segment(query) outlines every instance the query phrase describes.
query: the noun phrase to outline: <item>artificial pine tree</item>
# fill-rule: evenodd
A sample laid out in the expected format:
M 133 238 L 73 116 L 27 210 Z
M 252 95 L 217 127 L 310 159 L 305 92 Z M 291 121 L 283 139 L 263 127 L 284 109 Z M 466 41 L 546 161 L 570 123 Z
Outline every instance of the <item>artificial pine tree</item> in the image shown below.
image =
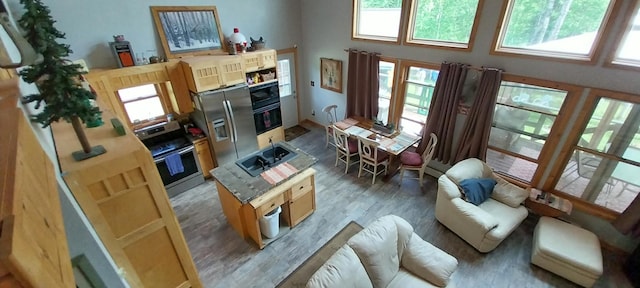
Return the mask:
M 72 51 L 67 44 L 58 43 L 55 39 L 65 39 L 65 35 L 54 27 L 55 22 L 50 15 L 50 10 L 39 0 L 20 0 L 24 6 L 25 12 L 18 22 L 26 33 L 25 38 L 33 47 L 37 53 L 41 54 L 43 59 L 41 63 L 27 67 L 20 72 L 22 79 L 28 83 L 35 83 L 41 93 L 24 96 L 23 103 L 36 102 L 36 110 L 40 107 L 44 100 L 45 107 L 39 114 L 32 116 L 32 120 L 40 123 L 45 127 L 62 119 L 71 123 L 84 151 L 78 151 L 73 153 L 77 161 L 105 153 L 102 146 L 91 147 L 84 132 L 82 123 L 101 122 L 101 112 L 97 107 L 93 107 L 90 100 L 96 98 L 93 93 L 82 86 L 80 65 L 74 64 L 66 58 Z

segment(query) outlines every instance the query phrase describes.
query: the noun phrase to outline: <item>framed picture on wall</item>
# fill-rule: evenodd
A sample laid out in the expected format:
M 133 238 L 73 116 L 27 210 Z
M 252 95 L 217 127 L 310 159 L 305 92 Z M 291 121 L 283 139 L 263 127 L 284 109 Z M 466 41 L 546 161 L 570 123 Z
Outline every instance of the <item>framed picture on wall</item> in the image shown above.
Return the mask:
M 215 6 L 150 6 L 154 20 L 165 54 L 167 58 L 179 58 L 187 56 L 219 54 L 223 54 L 226 48 L 216 8 Z
M 342 93 L 342 61 L 326 58 L 321 58 L 321 88 L 327 89 L 335 92 Z

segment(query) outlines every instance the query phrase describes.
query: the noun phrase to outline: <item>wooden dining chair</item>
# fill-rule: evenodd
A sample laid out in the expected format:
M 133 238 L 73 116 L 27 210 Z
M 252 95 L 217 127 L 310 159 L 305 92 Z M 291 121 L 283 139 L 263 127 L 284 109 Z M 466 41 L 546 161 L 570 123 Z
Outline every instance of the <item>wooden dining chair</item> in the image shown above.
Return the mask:
M 433 155 L 437 144 L 437 136 L 431 132 L 429 142 L 427 146 L 421 155 L 415 152 L 411 151 L 406 151 L 401 153 L 400 159 L 401 163 L 400 168 L 400 185 L 401 185 L 405 170 L 409 170 L 418 171 L 419 177 L 412 179 L 419 179 L 419 184 L 421 188 L 423 185 L 423 177 L 425 170 Z
M 335 146 L 335 141 L 330 143 L 329 139 L 333 137 L 333 133 L 332 128 L 334 123 L 337 122 L 337 116 L 336 112 L 337 108 L 337 105 L 333 104 L 335 105 L 330 105 L 323 108 L 322 110 L 325 114 L 327 119 L 328 124 L 325 126 L 326 134 L 326 142 L 325 146 L 326 148 L 330 144 Z
M 358 141 L 358 152 L 360 159 L 358 178 L 361 176 L 363 170 L 372 174 L 373 175 L 372 184 L 375 184 L 376 176 L 382 173 L 388 174 L 389 158 L 389 153 L 379 150 L 378 148 L 380 144 L 378 142 L 365 138 L 357 137 Z M 384 168 L 380 168 L 381 165 Z
M 350 165 L 359 163 L 358 146 L 357 140 L 349 138 L 349 134 L 338 128 L 333 125 L 332 130 L 336 148 L 336 161 L 335 166 L 338 166 L 339 161 L 344 162 L 346 165 L 344 174 L 346 174 Z

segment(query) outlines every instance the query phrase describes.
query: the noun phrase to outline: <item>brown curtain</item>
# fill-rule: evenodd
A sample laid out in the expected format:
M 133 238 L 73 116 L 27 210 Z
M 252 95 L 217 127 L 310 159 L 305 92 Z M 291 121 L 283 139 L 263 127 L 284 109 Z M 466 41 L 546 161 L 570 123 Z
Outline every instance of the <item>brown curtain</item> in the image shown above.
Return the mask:
M 458 102 L 462 93 L 465 80 L 468 69 L 468 65 L 457 63 L 448 63 L 444 62 L 441 66 L 434 90 L 425 127 L 422 134 L 422 139 L 418 147 L 417 152 L 422 153 L 426 147 L 429 141 L 431 133 L 435 133 L 439 139 L 433 157 L 446 165 L 451 159 L 454 132 L 455 128 Z
M 497 97 L 501 82 L 502 76 L 502 72 L 497 69 L 490 69 L 484 68 L 480 79 L 480 83 L 476 92 L 474 101 L 468 114 L 459 143 L 456 155 L 453 157 L 455 163 L 468 158 L 477 158 L 485 161 L 488 143 Z
M 368 53 L 363 51 L 349 50 L 348 77 L 347 86 L 346 117 L 356 116 L 360 116 L 368 119 L 372 119 L 377 116 L 378 112 L 379 80 L 379 62 L 380 56 L 376 53 Z
M 636 197 L 632 202 L 625 210 L 622 214 L 618 216 L 616 220 L 613 221 L 613 226 L 617 229 L 624 234 L 631 235 L 635 237 L 640 237 L 640 197 Z

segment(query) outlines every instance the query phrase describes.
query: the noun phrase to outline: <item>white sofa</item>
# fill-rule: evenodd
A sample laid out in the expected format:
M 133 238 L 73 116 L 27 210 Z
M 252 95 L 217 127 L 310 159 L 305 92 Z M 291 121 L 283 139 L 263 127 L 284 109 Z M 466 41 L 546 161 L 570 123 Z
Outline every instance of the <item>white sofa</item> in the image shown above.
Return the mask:
M 406 221 L 398 216 L 390 215 L 380 218 L 354 236 L 325 262 L 313 275 L 305 287 L 391 287 L 446 287 L 452 274 L 456 270 L 458 262 L 455 258 L 427 242 L 413 232 L 412 226 Z
M 493 250 L 528 216 L 528 210 L 520 204 L 529 196 L 527 191 L 506 181 L 494 173 L 482 160 L 471 158 L 459 162 L 449 169 L 438 180 L 438 188 L 435 213 L 437 220 L 479 251 L 485 253 Z M 498 181 L 490 197 L 478 206 L 463 200 L 462 195 L 458 186 L 461 181 L 469 178 L 492 178 Z

